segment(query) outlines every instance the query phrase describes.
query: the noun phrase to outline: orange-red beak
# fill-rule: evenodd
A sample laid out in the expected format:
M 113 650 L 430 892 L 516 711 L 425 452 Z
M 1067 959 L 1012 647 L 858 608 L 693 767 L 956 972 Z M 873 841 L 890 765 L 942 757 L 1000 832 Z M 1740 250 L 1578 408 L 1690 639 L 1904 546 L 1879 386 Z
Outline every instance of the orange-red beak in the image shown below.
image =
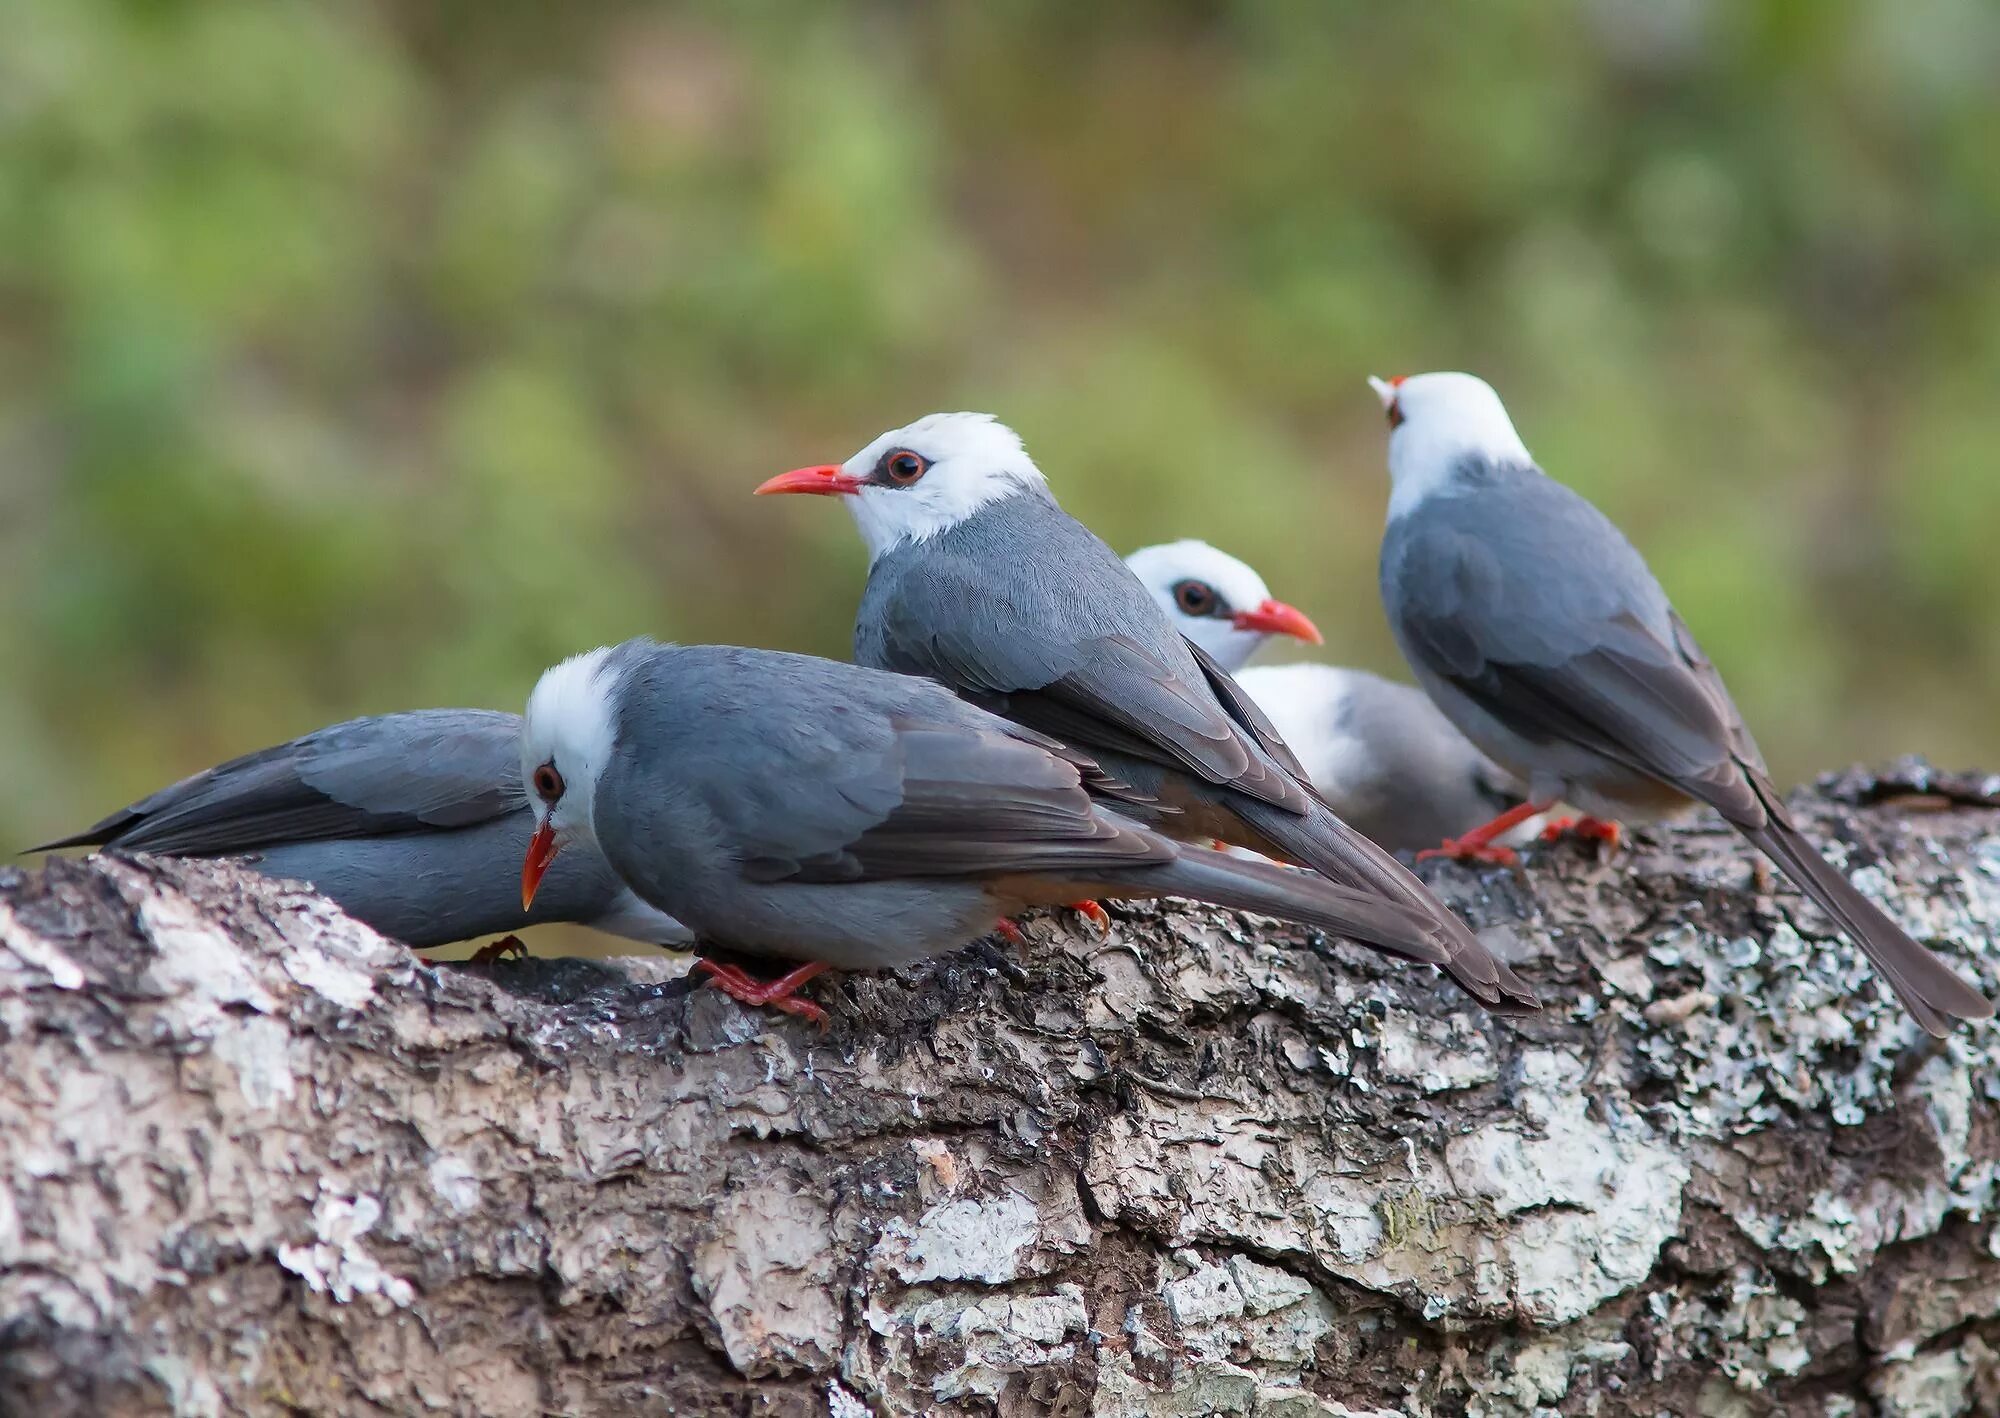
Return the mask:
M 522 869 L 522 906 L 524 911 L 530 908 L 540 883 L 559 850 L 559 845 L 551 824 L 545 820 L 537 827 L 529 842 Z
M 1258 607 L 1236 613 L 1231 621 L 1235 628 L 1273 634 L 1289 635 L 1315 645 L 1324 644 L 1322 634 L 1306 615 L 1291 605 L 1267 598 Z
M 785 494 L 844 495 L 858 493 L 865 485 L 863 480 L 847 475 L 839 465 L 818 465 L 793 470 L 771 478 L 757 487 L 752 495 Z

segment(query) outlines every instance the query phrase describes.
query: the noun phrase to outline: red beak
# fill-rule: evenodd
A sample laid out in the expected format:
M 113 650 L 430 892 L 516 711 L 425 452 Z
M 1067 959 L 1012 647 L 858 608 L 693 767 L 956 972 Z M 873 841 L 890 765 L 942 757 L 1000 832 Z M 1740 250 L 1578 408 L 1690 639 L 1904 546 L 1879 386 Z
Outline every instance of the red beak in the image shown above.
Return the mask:
M 846 495 L 858 493 L 865 485 L 862 480 L 848 475 L 837 465 L 818 465 L 793 470 L 771 478 L 757 487 L 752 495 L 783 494 Z
M 529 841 L 522 870 L 522 906 L 524 911 L 530 908 L 541 881 L 560 848 L 550 823 L 544 820 L 537 828 Z
M 1308 617 L 1293 606 L 1267 598 L 1256 608 L 1236 613 L 1231 621 L 1236 628 L 1267 633 L 1289 635 L 1315 645 L 1324 644 L 1322 634 Z

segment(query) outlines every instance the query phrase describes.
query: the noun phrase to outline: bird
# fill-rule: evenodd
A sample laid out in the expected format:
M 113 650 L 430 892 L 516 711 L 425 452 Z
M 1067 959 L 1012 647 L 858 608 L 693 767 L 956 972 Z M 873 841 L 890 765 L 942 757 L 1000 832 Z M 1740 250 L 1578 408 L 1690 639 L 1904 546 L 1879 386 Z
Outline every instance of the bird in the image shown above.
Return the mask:
M 1319 629 L 1300 609 L 1272 598 L 1263 578 L 1248 564 L 1200 539 L 1183 540 L 1144 547 L 1126 555 L 1125 564 L 1149 591 L 1175 628 L 1233 675 L 1239 672 L 1252 656 L 1275 635 L 1286 635 L 1316 646 L 1325 643 Z
M 1175 627 L 1232 673 L 1296 754 L 1312 784 L 1342 820 L 1391 852 L 1419 852 L 1480 825 L 1523 800 L 1524 788 L 1465 739 L 1421 690 L 1363 670 L 1310 662 L 1242 667 L 1274 635 L 1290 633 L 1318 645 L 1318 633 L 1302 634 L 1290 617 L 1304 615 L 1270 599 L 1262 577 L 1248 563 L 1203 541 L 1191 539 L 1136 550 L 1125 559 Z M 1532 836 L 1537 824 L 1524 823 L 1513 836 Z M 1254 606 L 1258 613 L 1247 620 L 1235 605 Z
M 1080 895 L 1132 899 L 1177 896 L 1279 916 L 1365 941 L 1409 959 L 1439 963 L 1446 957 L 1426 914 L 1300 871 L 1175 842 L 1116 811 L 1085 787 L 1097 768 L 1085 754 L 974 706 L 932 681 L 799 654 L 732 646 L 664 644 L 643 638 L 585 652 L 547 670 L 533 688 L 521 727 L 519 773 L 535 819 L 520 871 L 522 905 L 537 900 L 547 873 L 570 853 L 599 854 L 642 899 L 688 925 L 705 947 L 802 964 L 773 981 L 705 956 L 696 966 L 735 998 L 825 1022 L 824 1010 L 795 991 L 824 969 L 885 969 L 939 954 L 993 931 L 995 920 L 1034 906 L 1070 903 Z
M 1528 785 L 1528 801 L 1498 821 L 1567 801 L 1615 841 L 1616 823 L 1680 814 L 1705 803 L 1765 854 L 1858 944 L 1922 1029 L 1941 1037 L 1954 1019 L 1987 1019 L 1994 1006 L 1872 903 L 1803 835 L 1769 777 L 1762 755 L 1719 674 L 1636 549 L 1602 511 L 1537 466 L 1493 387 L 1471 373 L 1443 372 L 1372 382 L 1387 415 L 1390 494 L 1379 570 L 1382 599 L 1394 635 L 1421 686 L 1469 739 Z M 1475 856 L 1490 839 L 1490 824 L 1446 846 Z
M 633 895 L 600 856 L 583 849 L 571 854 L 548 880 L 533 912 L 523 909 L 514 880 L 534 824 L 518 775 L 519 715 L 478 709 L 428 709 L 348 720 L 208 769 L 143 798 L 85 830 L 30 850 L 93 846 L 115 854 L 237 858 L 263 876 L 308 882 L 354 918 L 413 947 L 427 948 L 550 922 L 573 922 L 650 944 L 683 947 L 691 938 L 684 926 Z
M 1424 913 L 1448 955 L 1443 968 L 1469 993 L 1492 1009 L 1533 1009 L 1534 993 L 1396 859 L 1344 824 L 1311 788 L 1298 761 L 1256 706 L 1214 658 L 1176 632 L 1117 553 L 1060 508 L 1016 433 L 987 413 L 939 413 L 883 434 L 846 462 L 800 468 L 765 481 L 756 492 L 840 495 L 848 504 L 872 561 L 856 620 L 854 658 L 863 665 L 936 679 L 976 704 L 1087 754 L 1096 765 L 1090 788 L 1159 831 L 1193 842 L 1215 839 L 1318 870 L 1332 880 Z

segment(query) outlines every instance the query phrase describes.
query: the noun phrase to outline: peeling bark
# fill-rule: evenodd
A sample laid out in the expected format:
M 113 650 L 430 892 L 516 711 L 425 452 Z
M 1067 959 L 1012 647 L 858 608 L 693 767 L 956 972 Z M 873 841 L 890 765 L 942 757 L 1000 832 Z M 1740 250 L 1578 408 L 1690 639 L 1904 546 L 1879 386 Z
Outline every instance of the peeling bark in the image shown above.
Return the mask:
M 1924 1039 L 1813 910 L 1714 820 L 1640 833 L 1614 865 L 1570 845 L 1534 852 L 1526 876 L 1443 867 L 1432 880 L 1539 988 L 1549 1008 L 1530 1021 L 1493 1020 L 1432 975 L 1227 912 L 1117 907 L 1108 939 L 1044 917 L 1024 954 L 980 948 L 896 974 L 844 976 L 816 989 L 835 1017 L 830 1035 L 693 990 L 665 958 L 433 967 L 309 895 L 218 864 L 89 861 L 0 873 L 0 1412 L 1036 1414 L 1939 1414 L 2000 1412 L 2000 1239 L 1990 1214 L 2000 1156 L 2000 1028 Z M 1992 991 L 2000 981 L 2000 783 L 1903 769 L 1882 780 L 1849 774 L 1798 805 L 1868 891 Z

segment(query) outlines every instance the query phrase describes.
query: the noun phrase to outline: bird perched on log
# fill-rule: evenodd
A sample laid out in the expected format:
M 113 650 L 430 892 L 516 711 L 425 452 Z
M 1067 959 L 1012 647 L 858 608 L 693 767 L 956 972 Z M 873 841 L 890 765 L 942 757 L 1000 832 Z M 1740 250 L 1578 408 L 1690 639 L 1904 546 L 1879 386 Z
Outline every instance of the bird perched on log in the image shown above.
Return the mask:
M 531 695 L 519 739 L 519 770 L 535 820 L 519 871 L 522 906 L 536 900 L 549 873 L 572 853 L 604 858 L 641 898 L 687 924 L 703 942 L 752 956 L 802 962 L 776 981 L 758 981 L 739 967 L 705 959 L 697 965 L 734 998 L 822 1020 L 823 1011 L 794 992 L 821 970 L 888 968 L 954 949 L 1024 909 L 1090 898 L 1131 899 L 1176 896 L 1293 919 L 1411 959 L 1443 964 L 1447 954 L 1427 913 L 1301 871 L 1176 842 L 1142 825 L 1086 791 L 1099 770 L 1087 755 L 979 709 L 927 680 L 795 654 L 722 646 L 673 646 L 637 639 L 575 657 L 545 672 Z
M 1447 846 L 1462 856 L 1484 855 L 1496 826 L 1563 800 L 1592 815 L 1582 825 L 1615 840 L 1617 823 L 1710 806 L 1761 850 L 1859 944 L 1918 1023 L 1937 1036 L 1954 1020 L 1990 1018 L 1993 1005 L 1870 901 L 1802 835 L 1768 776 L 1760 751 L 1715 669 L 1635 548 L 1595 506 L 1536 466 L 1494 389 L 1470 373 L 1432 373 L 1373 382 L 1388 417 L 1391 490 L 1380 567 L 1381 594 L 1393 632 L 1421 685 L 1465 735 L 1528 785 L 1530 802 Z
M 518 780 L 519 716 L 475 709 L 434 709 L 350 720 L 206 770 L 141 799 L 84 831 L 34 850 L 93 845 L 118 854 L 237 858 L 264 876 L 303 881 L 379 932 L 421 949 L 553 922 L 573 922 L 651 944 L 684 945 L 690 937 L 682 925 L 632 895 L 599 855 L 586 849 L 571 853 L 547 882 L 532 911 L 523 908 L 513 881 L 534 824 Z

